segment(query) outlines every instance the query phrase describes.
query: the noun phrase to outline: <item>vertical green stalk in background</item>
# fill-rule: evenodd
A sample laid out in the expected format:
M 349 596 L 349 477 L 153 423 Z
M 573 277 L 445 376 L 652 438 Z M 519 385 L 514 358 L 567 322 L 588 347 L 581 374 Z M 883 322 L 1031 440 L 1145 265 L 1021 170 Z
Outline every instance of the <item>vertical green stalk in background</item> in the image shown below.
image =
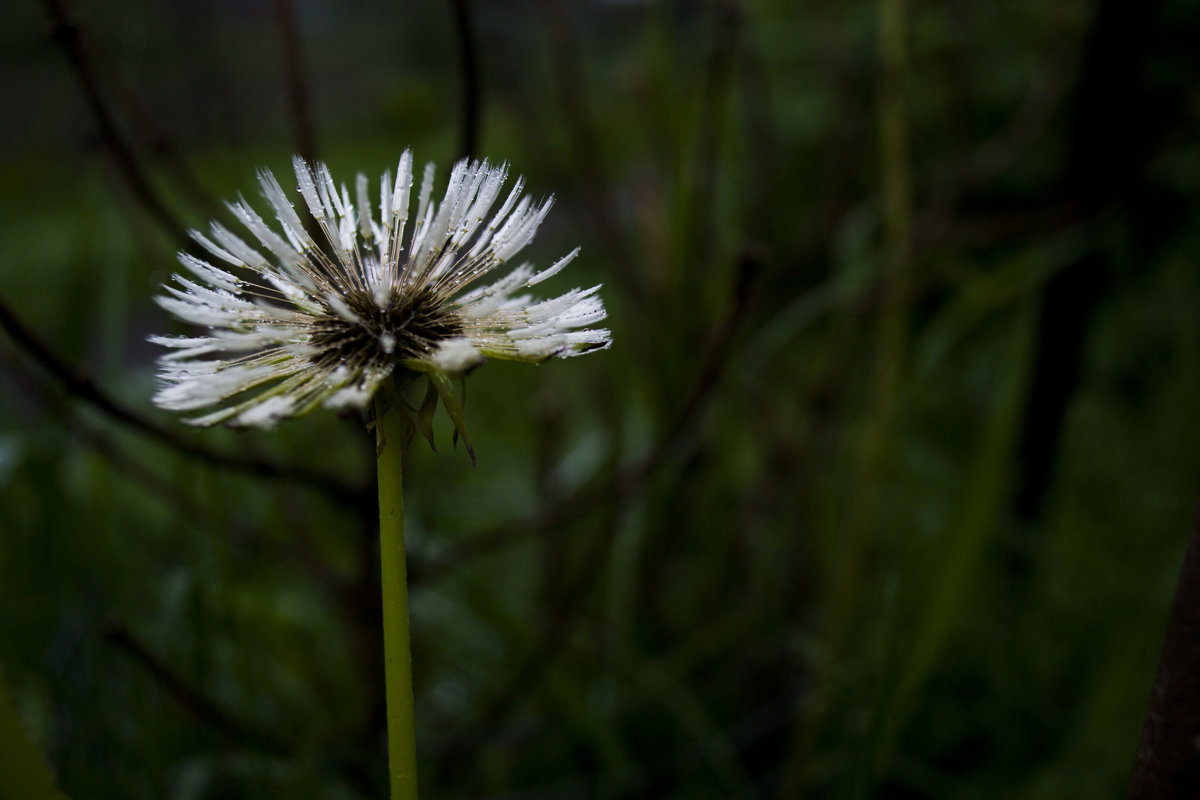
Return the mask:
M 858 789 L 851 797 L 873 797 L 898 747 L 899 741 L 924 686 L 934 672 L 961 619 L 969 609 L 973 583 L 987 547 L 1000 526 L 1014 446 L 1017 440 L 1037 342 L 1038 300 L 1028 297 L 1016 309 L 1007 357 L 1000 362 L 1008 365 L 1007 373 L 997 387 L 989 416 L 972 451 L 976 453 L 960 494 L 952 524 L 946 530 L 941 562 L 930 576 L 925 609 L 905 647 L 906 654 L 895 670 L 895 681 L 881 707 L 882 713 L 866 749 L 866 767 L 855 771 L 853 778 Z
M 821 662 L 814 664 L 807 701 L 801 710 L 785 775 L 785 794 L 798 797 L 810 793 L 807 776 L 830 708 L 835 674 L 851 635 L 857 610 L 875 598 L 864 598 L 864 566 L 871 552 L 881 485 L 907 354 L 911 291 L 912 194 L 908 136 L 908 73 L 905 0 L 878 0 L 877 13 L 880 70 L 877 89 L 880 201 L 884 236 L 876 281 L 881 288 L 874 357 L 866 410 L 839 541 L 839 552 L 832 569 L 827 596 L 824 647 Z
M 881 264 L 881 300 L 867 414 L 846 516 L 841 560 L 834 574 L 829 610 L 830 655 L 836 657 L 852 623 L 854 606 L 861 597 L 861 570 L 868 553 L 880 492 L 880 482 L 888 450 L 907 350 L 911 281 L 909 273 L 911 249 L 911 183 L 908 150 L 906 84 L 907 80 L 906 34 L 904 0 L 879 0 L 878 17 L 881 70 L 878 91 L 878 113 L 880 160 L 880 184 L 884 237 Z
M 397 405 L 401 401 L 394 380 L 388 380 L 375 398 L 380 523 L 382 594 L 389 770 L 392 800 L 416 800 L 417 793 L 416 755 L 406 570 L 403 511 L 402 457 L 406 434 L 405 420 Z
M 911 184 L 908 151 L 906 88 L 907 79 L 906 36 L 904 0 L 879 0 L 878 17 L 881 70 L 878 91 L 878 112 L 883 230 L 882 284 L 881 303 L 867 414 L 845 520 L 842 553 L 833 577 L 829 605 L 827 638 L 830 658 L 837 658 L 853 624 L 854 609 L 861 598 L 861 571 L 869 552 L 880 493 L 880 482 L 889 445 L 907 350 L 911 279 L 909 274 L 911 242 Z

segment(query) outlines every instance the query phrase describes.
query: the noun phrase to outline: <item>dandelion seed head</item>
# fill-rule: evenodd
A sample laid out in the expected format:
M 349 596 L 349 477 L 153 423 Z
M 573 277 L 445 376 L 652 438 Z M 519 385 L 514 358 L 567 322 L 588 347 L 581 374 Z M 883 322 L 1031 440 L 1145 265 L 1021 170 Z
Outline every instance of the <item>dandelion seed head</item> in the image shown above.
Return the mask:
M 606 317 L 597 286 L 542 300 L 518 293 L 558 273 L 578 255 L 578 248 L 539 272 L 526 263 L 487 284 L 483 279 L 528 246 L 552 206 L 552 197 L 539 202 L 524 194 L 524 180 L 518 176 L 496 211 L 492 211 L 508 179 L 508 166 L 462 160 L 452 168 L 442 200 L 435 200 L 433 164 L 426 165 L 418 188 L 415 213 L 409 214 L 414 178 L 411 151 L 404 151 L 395 171 L 382 174 L 377 200 L 372 200 L 369 178 L 358 174 L 352 186 L 336 183 L 327 166 L 293 159 L 298 198 L 290 198 L 270 170 L 259 172 L 260 191 L 270 208 L 270 223 L 242 196 L 228 206 L 249 235 L 248 239 L 215 222 L 192 236 L 211 260 L 184 253 L 179 258 L 188 275 L 177 274 L 157 303 L 178 318 L 205 331 L 202 335 L 150 338 L 170 350 L 160 358 L 158 405 L 174 410 L 207 412 L 187 420 L 200 426 L 221 423 L 264 427 L 318 408 L 365 408 L 382 382 L 399 370 L 461 375 L 489 357 L 533 362 L 606 348 L 612 339 L 607 329 L 589 328 Z M 306 226 L 296 209 L 305 209 L 315 224 Z M 309 231 L 321 231 L 323 242 L 314 241 Z

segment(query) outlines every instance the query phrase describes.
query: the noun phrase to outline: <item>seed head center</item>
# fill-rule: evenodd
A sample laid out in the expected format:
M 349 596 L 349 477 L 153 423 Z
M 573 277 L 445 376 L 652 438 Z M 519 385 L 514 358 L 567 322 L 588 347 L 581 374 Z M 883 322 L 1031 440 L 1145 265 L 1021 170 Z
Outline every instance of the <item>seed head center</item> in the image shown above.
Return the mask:
M 424 290 L 403 294 L 394 294 L 382 308 L 369 295 L 357 293 L 344 298 L 358 320 L 350 321 L 331 313 L 322 320 L 313 336 L 313 344 L 322 350 L 324 357 L 346 364 L 369 364 L 378 366 L 427 355 L 442 341 L 462 335 L 464 328 L 461 318 L 451 310 L 431 291 Z

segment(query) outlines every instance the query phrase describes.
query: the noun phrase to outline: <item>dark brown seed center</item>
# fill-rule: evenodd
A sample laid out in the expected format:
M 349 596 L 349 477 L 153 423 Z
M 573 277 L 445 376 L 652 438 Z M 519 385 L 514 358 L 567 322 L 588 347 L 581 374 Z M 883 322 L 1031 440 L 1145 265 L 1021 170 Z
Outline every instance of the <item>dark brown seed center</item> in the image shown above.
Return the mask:
M 393 297 L 386 308 L 381 308 L 368 296 L 356 294 L 345 298 L 352 311 L 360 318 L 358 322 L 346 321 L 331 311 L 313 335 L 312 344 L 321 349 L 323 358 L 342 363 L 364 363 L 380 366 L 406 359 L 421 357 L 431 352 L 439 342 L 461 335 L 465 329 L 462 320 L 454 313 L 445 309 L 441 300 L 430 291 L 425 290 Z

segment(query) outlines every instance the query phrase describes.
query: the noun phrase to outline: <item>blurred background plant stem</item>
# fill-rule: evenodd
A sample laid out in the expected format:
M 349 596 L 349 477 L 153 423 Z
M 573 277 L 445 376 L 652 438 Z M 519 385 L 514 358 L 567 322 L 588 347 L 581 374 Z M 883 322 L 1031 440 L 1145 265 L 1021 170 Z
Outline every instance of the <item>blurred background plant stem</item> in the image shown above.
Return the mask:
M 838 551 L 830 578 L 823 652 L 811 676 L 812 683 L 801 711 L 789 767 L 786 793 L 799 797 L 812 791 L 807 773 L 831 703 L 830 674 L 837 670 L 853 624 L 853 616 L 862 610 L 864 562 L 872 555 L 872 538 L 888 528 L 879 521 L 880 487 L 885 458 L 888 453 L 905 370 L 911 297 L 912 197 L 908 135 L 908 72 L 906 10 L 904 0 L 879 0 L 876 8 L 879 64 L 877 85 L 878 193 L 883 223 L 882 253 L 876 265 L 880 276 L 873 302 L 877 323 L 871 378 L 854 461 L 852 484 L 843 501 Z

